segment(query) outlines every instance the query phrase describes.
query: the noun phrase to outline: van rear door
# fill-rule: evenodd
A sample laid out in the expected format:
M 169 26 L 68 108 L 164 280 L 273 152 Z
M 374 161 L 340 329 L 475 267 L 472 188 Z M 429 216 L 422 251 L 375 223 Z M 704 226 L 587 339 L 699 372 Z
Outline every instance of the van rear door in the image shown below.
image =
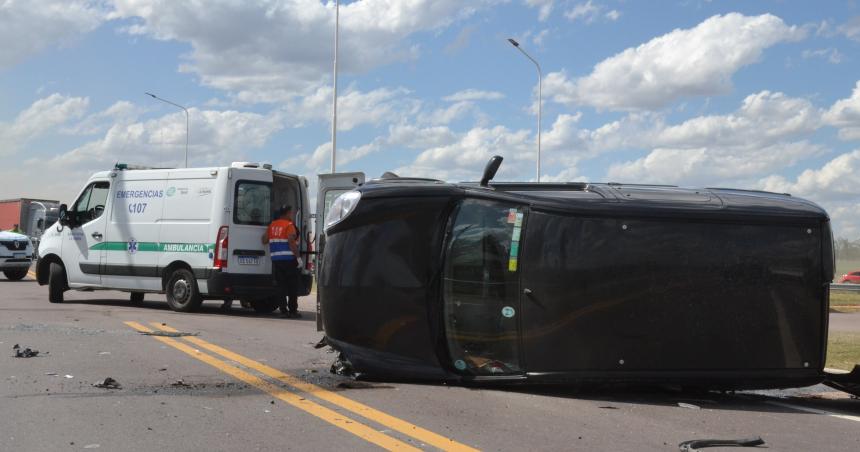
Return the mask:
M 355 188 L 363 184 L 365 180 L 365 174 L 362 172 L 350 172 L 346 173 L 318 174 L 318 190 L 316 204 L 315 225 L 315 242 L 317 251 L 316 262 L 321 262 L 321 256 L 324 249 L 324 239 L 323 228 L 326 215 L 332 203 L 338 196 Z M 317 313 L 316 317 L 317 327 L 317 331 L 322 331 L 322 319 L 319 298 L 317 294 Z
M 227 266 L 222 271 L 232 273 L 255 274 L 271 274 L 271 265 L 261 240 L 266 228 L 272 220 L 272 173 L 267 170 L 230 168 L 231 178 L 234 182 L 232 189 L 232 208 L 228 239 L 227 257 L 220 257 L 227 261 Z

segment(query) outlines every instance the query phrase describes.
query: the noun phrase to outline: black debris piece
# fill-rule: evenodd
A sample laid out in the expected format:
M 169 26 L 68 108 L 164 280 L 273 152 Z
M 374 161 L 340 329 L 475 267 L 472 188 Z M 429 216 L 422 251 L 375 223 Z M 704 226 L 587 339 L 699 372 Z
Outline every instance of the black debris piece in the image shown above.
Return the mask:
M 314 348 L 317 349 L 323 348 L 327 346 L 328 345 L 327 340 L 328 339 L 324 336 L 319 342 L 314 345 Z
M 335 360 L 330 369 L 330 372 L 338 375 L 345 376 L 349 376 L 354 377 L 355 375 L 352 365 L 349 360 L 344 357 L 343 354 L 339 354 L 338 358 Z
M 731 446 L 744 447 L 754 447 L 765 444 L 765 441 L 760 437 L 753 437 L 755 438 L 737 439 L 711 439 L 691 440 L 680 443 L 679 447 L 682 452 L 691 452 L 696 451 L 702 448 L 713 447 L 727 447 Z
M 110 377 L 108 377 L 93 384 L 94 388 L 95 387 L 107 389 L 121 389 L 121 385 L 114 379 Z
M 14 357 L 19 358 L 27 358 L 36 357 L 39 353 L 39 351 L 34 349 L 26 348 L 21 349 L 20 344 L 16 344 L 12 347 L 15 353 Z
M 825 373 L 825 379 L 824 384 L 831 387 L 850 394 L 856 397 L 860 397 L 860 364 L 856 364 L 850 373 L 843 374 Z
M 618 409 L 618 407 L 612 406 L 600 406 L 597 408 L 606 409 L 610 409 L 614 410 Z
M 199 332 L 192 333 L 184 332 L 178 332 L 156 331 L 151 331 L 147 332 L 140 332 L 140 334 L 150 336 L 174 337 L 193 336 L 199 336 Z
M 180 379 L 175 382 L 171 384 L 171 386 L 178 387 L 190 387 L 190 385 L 186 383 L 181 379 Z
M 347 381 L 341 382 L 336 385 L 338 388 L 349 389 L 372 389 L 393 388 L 393 386 L 387 385 L 380 385 L 372 384 L 367 382 L 350 380 L 351 381 Z

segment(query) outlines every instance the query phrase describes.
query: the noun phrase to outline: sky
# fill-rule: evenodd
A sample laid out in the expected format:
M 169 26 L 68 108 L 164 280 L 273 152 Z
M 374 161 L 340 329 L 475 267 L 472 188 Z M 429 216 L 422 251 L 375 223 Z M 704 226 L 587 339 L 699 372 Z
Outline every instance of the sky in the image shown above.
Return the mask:
M 492 154 L 505 157 L 496 181 L 536 181 L 538 108 L 541 104 L 541 180 L 668 184 L 689 187 L 727 187 L 788 193 L 817 202 L 830 213 L 835 236 L 860 241 L 860 5 L 857 1 L 553 0 L 362 0 L 341 2 L 336 171 L 364 171 L 370 179 L 386 172 L 454 181 L 477 180 Z M 279 170 L 308 177 L 313 194 L 317 174 L 330 172 L 335 3 L 312 0 L 253 1 L 247 0 L 0 0 L 0 199 L 26 197 L 72 201 L 89 176 L 119 162 L 162 167 L 184 165 L 186 120 L 183 110 L 145 95 L 147 91 L 188 108 L 190 125 L 189 166 L 227 165 L 234 161 L 270 162 Z M 542 68 L 542 90 L 538 90 L 538 67 L 507 41 L 512 37 Z

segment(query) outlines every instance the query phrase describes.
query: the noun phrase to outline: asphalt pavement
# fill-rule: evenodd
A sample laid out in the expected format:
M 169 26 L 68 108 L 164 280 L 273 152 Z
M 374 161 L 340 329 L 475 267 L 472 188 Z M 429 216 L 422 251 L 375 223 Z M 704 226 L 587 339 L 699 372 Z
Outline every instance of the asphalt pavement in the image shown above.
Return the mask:
M 239 308 L 223 313 L 218 302 L 206 302 L 199 313 L 170 312 L 162 295 L 147 295 L 142 306 L 133 306 L 122 292 L 67 292 L 65 304 L 49 304 L 46 289 L 29 279 L 15 283 L 0 277 L 0 451 L 91 450 L 148 451 L 233 451 L 422 449 L 427 450 L 677 450 L 680 442 L 693 439 L 763 437 L 769 451 L 860 451 L 860 400 L 823 387 L 776 391 L 733 393 L 687 393 L 653 389 L 606 392 L 563 389 L 525 390 L 478 389 L 444 385 L 354 381 L 328 372 L 336 354 L 313 347 L 323 335 L 315 330 L 312 297 L 299 300 L 303 319 L 284 319 Z M 860 325 L 860 314 L 832 314 L 831 328 L 851 331 Z M 13 345 L 40 351 L 35 358 L 14 358 Z M 113 389 L 92 386 L 110 376 L 121 386 Z M 716 448 L 707 450 L 744 450 L 735 448 Z

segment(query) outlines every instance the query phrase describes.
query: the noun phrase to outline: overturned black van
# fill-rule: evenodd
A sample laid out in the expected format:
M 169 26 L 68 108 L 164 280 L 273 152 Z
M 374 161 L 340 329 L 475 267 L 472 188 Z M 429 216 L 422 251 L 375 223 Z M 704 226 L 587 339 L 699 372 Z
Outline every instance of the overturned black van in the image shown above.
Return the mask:
M 330 209 L 318 288 L 326 340 L 362 375 L 381 378 L 468 382 L 589 383 L 659 383 L 725 389 L 803 386 L 823 381 L 828 321 L 828 287 L 833 275 L 833 246 L 828 214 L 814 203 L 785 194 L 717 188 L 689 189 L 667 186 L 578 183 L 490 183 L 502 158 L 493 158 L 480 183 L 451 184 L 433 180 L 395 177 L 372 181 L 340 197 Z

